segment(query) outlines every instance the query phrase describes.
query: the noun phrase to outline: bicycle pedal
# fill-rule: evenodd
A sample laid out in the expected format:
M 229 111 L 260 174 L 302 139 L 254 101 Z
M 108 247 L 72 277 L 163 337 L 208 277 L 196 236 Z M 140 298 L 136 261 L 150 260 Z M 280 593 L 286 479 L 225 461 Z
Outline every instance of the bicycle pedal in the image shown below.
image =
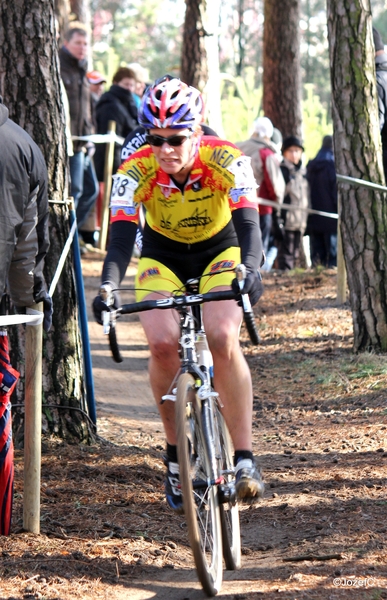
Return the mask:
M 218 496 L 220 504 L 224 504 L 228 503 L 234 505 L 236 504 L 237 500 L 235 486 L 234 484 L 222 484 L 218 486 Z

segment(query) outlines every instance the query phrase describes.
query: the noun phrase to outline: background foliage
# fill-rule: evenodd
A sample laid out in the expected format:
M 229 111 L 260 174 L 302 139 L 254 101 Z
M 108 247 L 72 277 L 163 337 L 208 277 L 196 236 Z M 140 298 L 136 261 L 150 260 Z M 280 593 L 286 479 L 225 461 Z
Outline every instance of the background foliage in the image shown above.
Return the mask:
M 113 74 L 118 67 L 133 62 L 139 63 L 148 70 L 150 81 L 166 73 L 179 75 L 180 58 L 185 5 L 184 0 L 92 0 L 91 5 L 93 17 L 93 55 L 94 67 L 103 72 L 110 82 Z M 263 10 L 264 0 L 223 0 L 220 19 L 220 63 L 222 75 L 222 113 L 225 136 L 232 141 L 242 140 L 250 135 L 253 120 L 261 114 L 262 82 L 262 68 Z M 325 0 L 302 0 L 300 25 L 301 33 L 301 59 L 303 94 L 303 122 L 306 159 L 312 158 L 320 148 L 322 136 L 332 132 L 330 99 L 331 95 Z M 387 42 L 387 13 L 384 0 L 371 0 L 374 23 Z

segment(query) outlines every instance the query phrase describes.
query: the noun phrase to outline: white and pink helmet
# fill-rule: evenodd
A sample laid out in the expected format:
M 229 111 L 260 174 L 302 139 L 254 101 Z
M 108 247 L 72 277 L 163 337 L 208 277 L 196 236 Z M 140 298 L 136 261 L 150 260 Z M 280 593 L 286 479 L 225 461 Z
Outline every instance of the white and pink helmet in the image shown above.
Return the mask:
M 179 79 L 170 75 L 166 75 L 155 81 L 144 93 L 138 115 L 139 122 L 145 129 L 158 128 L 187 129 L 192 129 L 203 120 L 204 103 L 200 92 L 195 88 L 186 84 Z

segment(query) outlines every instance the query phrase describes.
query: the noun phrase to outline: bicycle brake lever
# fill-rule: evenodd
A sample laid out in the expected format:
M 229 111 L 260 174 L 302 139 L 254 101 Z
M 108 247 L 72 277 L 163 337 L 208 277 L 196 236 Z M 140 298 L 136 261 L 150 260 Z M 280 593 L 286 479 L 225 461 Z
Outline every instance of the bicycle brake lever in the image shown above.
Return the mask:
M 244 312 L 251 312 L 252 310 L 250 299 L 248 294 L 243 294 L 243 290 L 244 284 L 246 278 L 247 272 L 246 266 L 243 264 L 238 264 L 235 270 L 238 283 L 241 294 L 242 306 Z
M 100 286 L 99 294 L 104 303 L 109 307 L 114 304 L 114 298 L 112 288 L 109 284 L 104 284 Z M 108 335 L 110 331 L 111 315 L 111 311 L 102 311 L 101 315 L 102 319 L 103 327 L 103 331 L 105 335 Z
M 102 316 L 103 332 L 106 335 L 108 335 L 110 331 L 110 315 L 111 315 L 110 311 L 102 311 L 101 316 Z

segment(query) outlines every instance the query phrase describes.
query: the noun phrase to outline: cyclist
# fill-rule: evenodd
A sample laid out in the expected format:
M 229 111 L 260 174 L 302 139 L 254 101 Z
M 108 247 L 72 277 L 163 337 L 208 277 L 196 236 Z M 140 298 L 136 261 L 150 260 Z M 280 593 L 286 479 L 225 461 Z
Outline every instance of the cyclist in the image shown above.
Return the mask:
M 200 279 L 200 292 L 239 288 L 232 271 L 240 261 L 248 267 L 244 290 L 249 294 L 252 304 L 256 303 L 263 290 L 257 269 L 262 257 L 262 250 L 255 182 L 249 159 L 232 143 L 209 136 L 203 137 L 201 128 L 203 101 L 199 91 L 174 77 L 166 75 L 151 85 L 144 94 L 139 111 L 139 122 L 147 131 L 147 144 L 129 157 L 119 168 L 114 178 L 111 197 L 111 228 L 109 245 L 102 272 L 102 286 L 109 290 L 117 288 L 124 276 L 131 257 L 137 227 L 139 208 L 143 203 L 146 211 L 142 253 L 136 277 L 136 300 L 154 299 L 169 295 L 182 288 L 187 280 L 208 272 L 210 276 Z M 222 399 L 224 416 L 235 448 L 236 491 L 239 499 L 250 502 L 262 497 L 264 489 L 260 471 L 252 455 L 252 385 L 250 372 L 239 344 L 239 334 L 242 312 L 236 301 L 230 300 L 203 304 L 203 320 L 214 364 L 214 386 Z M 166 433 L 166 500 L 176 512 L 183 512 L 176 444 L 174 405 L 171 401 L 161 404 L 161 397 L 167 393 L 180 366 L 178 351 L 179 326 L 175 312 L 155 310 L 139 314 L 150 348 L 149 372 L 151 386 Z M 94 316 L 101 324 L 101 311 L 107 308 L 98 295 L 93 302 Z M 120 299 L 115 292 L 115 305 L 119 307 Z

